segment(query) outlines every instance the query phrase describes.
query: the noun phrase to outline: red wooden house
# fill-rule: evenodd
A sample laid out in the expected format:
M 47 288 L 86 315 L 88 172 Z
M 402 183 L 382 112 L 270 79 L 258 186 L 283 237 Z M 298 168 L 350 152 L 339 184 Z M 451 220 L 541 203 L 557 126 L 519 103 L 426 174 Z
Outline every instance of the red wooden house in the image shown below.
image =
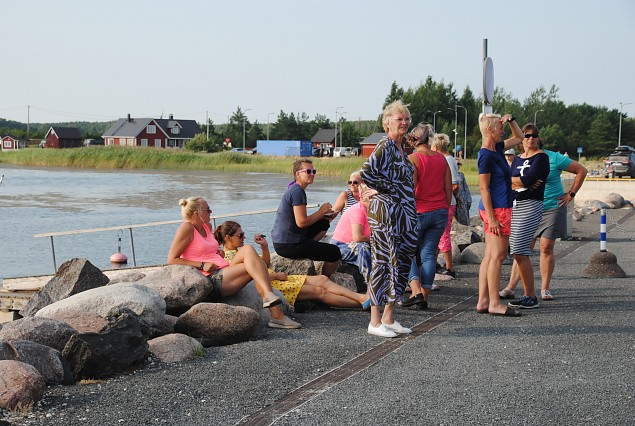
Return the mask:
M 186 142 L 202 131 L 195 120 L 175 120 L 171 114 L 168 119 L 138 118 L 132 118 L 129 113 L 127 118 L 117 120 L 103 135 L 105 146 L 112 145 L 163 148 L 183 148 Z
M 68 127 L 60 127 L 56 126 L 54 127 L 50 127 L 45 136 L 46 143 L 43 146 L 47 148 L 77 148 L 83 146 L 83 138 L 78 128 Z
M 1 138 L 1 147 L 2 151 L 16 150 L 24 147 L 19 140 L 16 139 L 10 136 L 5 136 Z

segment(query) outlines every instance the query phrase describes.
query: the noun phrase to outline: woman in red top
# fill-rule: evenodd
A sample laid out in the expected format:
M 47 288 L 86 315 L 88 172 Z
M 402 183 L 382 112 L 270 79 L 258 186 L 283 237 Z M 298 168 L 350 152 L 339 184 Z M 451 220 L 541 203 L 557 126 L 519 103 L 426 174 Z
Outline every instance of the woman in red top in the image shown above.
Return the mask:
M 182 212 L 183 222 L 177 230 L 168 254 L 168 264 L 176 264 L 192 266 L 198 269 L 208 277 L 212 290 L 212 300 L 236 294 L 253 279 L 258 293 L 263 299 L 263 308 L 270 308 L 272 320 L 270 327 L 274 324 L 276 328 L 299 328 L 300 324 L 290 320 L 278 306 L 282 301 L 272 290 L 267 267 L 253 247 L 249 246 L 239 252 L 230 263 L 219 254 L 219 245 L 211 231 L 210 218 L 211 210 L 207 201 L 201 197 L 191 197 L 179 201 Z
M 451 172 L 443 154 L 431 150 L 428 144 L 429 140 L 434 136 L 432 127 L 428 124 L 419 124 L 408 135 L 409 143 L 415 147 L 416 151 L 408 156 L 414 167 L 415 197 L 417 212 L 417 231 L 418 241 L 416 255 L 413 260 L 409 276 L 409 283 L 412 290 L 411 298 L 403 300 L 402 306 L 412 306 L 416 305 L 421 309 L 427 309 L 427 298 L 433 284 L 436 267 L 436 251 L 441 237 L 448 223 L 449 207 L 452 195 L 452 185 Z

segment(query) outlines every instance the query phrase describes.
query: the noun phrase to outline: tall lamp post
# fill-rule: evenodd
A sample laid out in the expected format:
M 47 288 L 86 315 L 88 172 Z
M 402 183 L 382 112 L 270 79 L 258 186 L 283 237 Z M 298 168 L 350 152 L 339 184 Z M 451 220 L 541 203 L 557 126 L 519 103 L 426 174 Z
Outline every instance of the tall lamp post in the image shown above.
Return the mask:
M 441 112 L 443 112 L 439 110 L 439 111 L 434 112 L 433 115 L 433 131 L 436 132 L 436 114 Z
M 335 113 L 335 126 L 334 145 L 334 149 L 337 148 L 337 144 L 338 128 L 338 119 L 339 109 L 345 108 L 342 106 L 340 106 L 336 108 Z
M 455 104 L 455 108 L 454 109 L 450 108 L 446 108 L 449 110 L 454 110 L 455 114 L 455 125 L 453 130 L 454 134 L 454 154 L 452 155 L 456 156 L 457 138 L 457 132 L 458 134 L 457 127 L 457 119 L 458 121 L 457 114 L 457 104 Z
M 535 111 L 534 116 L 534 121 L 533 123 L 536 127 L 537 125 L 537 114 L 540 112 L 544 112 L 544 110 L 542 109 Z
M 465 159 L 467 155 L 467 108 L 463 106 L 459 105 L 456 105 L 456 107 L 461 108 L 463 108 L 465 112 L 464 125 L 464 139 L 463 154 L 463 158 Z
M 270 119 L 269 121 L 270 115 L 274 114 L 276 113 L 268 113 L 267 120 L 267 140 L 269 140 L 269 136 L 270 132 L 269 133 L 270 127 Z
M 342 140 L 343 136 L 343 123 L 340 123 L 339 129 L 340 141 L 340 148 L 344 147 L 343 146 Z M 343 116 L 348 112 L 341 112 L 343 113 L 339 113 L 340 120 L 343 120 Z
M 252 109 L 247 109 L 243 111 L 243 151 L 245 151 L 245 144 L 246 138 L 245 123 L 246 117 L 245 113 Z
M 631 102 L 625 103 L 620 102 L 620 112 L 619 123 L 618 142 L 618 146 L 621 146 L 621 136 L 622 118 L 622 110 L 623 106 L 632 104 Z

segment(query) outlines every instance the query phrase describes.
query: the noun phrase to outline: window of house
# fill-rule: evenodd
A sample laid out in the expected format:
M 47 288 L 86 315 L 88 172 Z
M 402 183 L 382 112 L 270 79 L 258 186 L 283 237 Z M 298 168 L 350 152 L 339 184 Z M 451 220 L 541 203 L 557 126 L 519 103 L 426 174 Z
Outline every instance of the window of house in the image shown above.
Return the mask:
M 177 126 L 176 126 L 172 128 L 172 134 L 176 134 L 175 135 L 180 133 L 180 128 Z
M 147 147 L 148 145 L 148 139 L 141 139 L 141 146 L 143 147 Z
M 154 146 L 158 148 L 162 147 L 161 146 L 161 144 L 162 140 L 160 139 L 155 139 L 155 141 Z
M 106 145 L 114 145 L 114 139 L 112 138 L 107 138 L 106 141 Z
M 154 125 L 148 125 L 147 128 L 147 133 L 150 134 L 156 134 L 156 126 Z
M 11 146 L 11 141 L 9 140 L 5 140 L 4 143 L 4 147 L 6 148 L 10 148 Z

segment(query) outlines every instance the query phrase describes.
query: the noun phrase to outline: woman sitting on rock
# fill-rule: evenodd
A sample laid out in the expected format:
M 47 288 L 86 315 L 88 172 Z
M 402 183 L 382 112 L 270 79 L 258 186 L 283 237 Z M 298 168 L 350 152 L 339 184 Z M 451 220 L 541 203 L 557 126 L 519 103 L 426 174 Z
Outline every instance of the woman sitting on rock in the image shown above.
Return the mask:
M 253 247 L 249 247 L 236 256 L 231 263 L 224 259 L 219 252 L 219 245 L 211 230 L 210 220 L 211 210 L 207 201 L 201 197 L 191 197 L 179 201 L 183 222 L 177 230 L 170 248 L 168 256 L 168 264 L 186 265 L 195 267 L 208 277 L 212 290 L 211 299 L 217 301 L 224 297 L 236 294 L 253 279 L 258 293 L 263 299 L 263 308 L 269 308 L 272 320 L 268 325 L 273 328 L 301 328 L 300 324 L 286 317 L 278 305 L 283 301 L 273 292 L 266 266 Z
M 333 282 L 326 275 L 289 275 L 283 272 L 275 272 L 270 270 L 271 285 L 283 293 L 288 302 L 293 306 L 296 301 L 316 301 L 332 307 L 349 308 L 369 308 L 370 302 L 367 296 L 352 291 Z M 244 250 L 254 250 L 251 245 L 244 246 L 245 234 L 238 223 L 231 221 L 226 221 L 215 229 L 214 233 L 216 240 L 225 248 L 224 258 L 233 262 Z M 260 234 L 256 234 L 253 241 L 261 247 L 262 253 L 262 259 L 266 265 L 270 267 L 270 253 L 267 242 L 264 236 Z

